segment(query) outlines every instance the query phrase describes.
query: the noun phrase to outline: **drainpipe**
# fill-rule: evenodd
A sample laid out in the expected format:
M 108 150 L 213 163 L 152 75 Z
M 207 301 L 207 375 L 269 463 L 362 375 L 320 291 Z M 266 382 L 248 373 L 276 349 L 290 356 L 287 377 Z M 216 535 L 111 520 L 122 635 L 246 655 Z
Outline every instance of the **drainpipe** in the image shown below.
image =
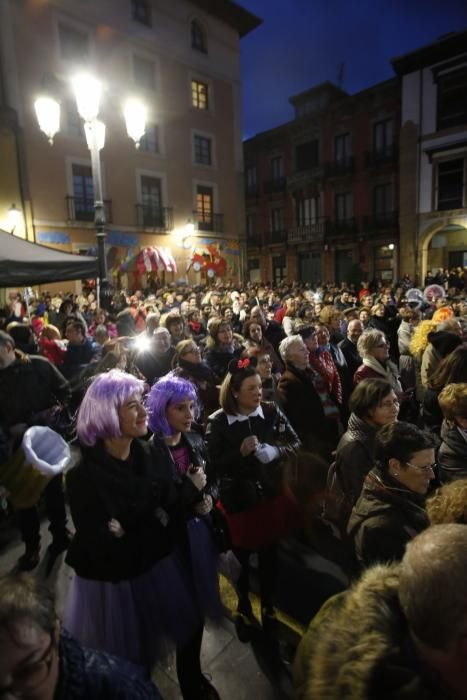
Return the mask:
M 421 145 L 423 130 L 423 69 L 421 67 L 419 81 L 419 134 L 417 142 L 417 162 L 416 185 L 416 221 L 414 247 L 414 256 L 417 278 L 420 274 L 419 284 L 423 284 L 424 277 L 422 268 L 423 254 L 419 256 L 420 226 L 421 192 L 421 171 L 422 149 Z

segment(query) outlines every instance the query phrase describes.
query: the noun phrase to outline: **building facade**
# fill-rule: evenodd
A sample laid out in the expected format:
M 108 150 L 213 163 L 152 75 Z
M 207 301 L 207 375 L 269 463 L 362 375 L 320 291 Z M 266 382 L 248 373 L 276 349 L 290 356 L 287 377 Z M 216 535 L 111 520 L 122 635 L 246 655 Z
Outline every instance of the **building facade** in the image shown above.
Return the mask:
M 331 83 L 324 83 L 289 99 L 295 111 L 295 119 L 281 126 L 244 141 L 248 269 L 250 279 L 276 282 L 298 280 L 316 285 L 320 282 L 356 282 L 378 278 L 388 282 L 397 277 L 399 242 L 398 219 L 399 183 L 398 152 L 398 136 L 400 120 L 400 92 L 397 79 L 392 79 L 351 96 Z
M 3 98 L 5 108 L 16 115 L 19 156 L 23 163 L 20 203 L 24 221 L 15 233 L 65 251 L 88 252 L 95 248 L 91 163 L 82 123 L 71 91 L 70 78 L 82 69 L 93 73 L 104 85 L 100 117 L 106 126 L 106 141 L 101 157 L 107 224 L 107 258 L 113 281 L 129 287 L 144 285 L 147 280 L 128 279 L 132 267 L 127 264 L 144 246 L 158 246 L 171 251 L 179 272 L 167 274 L 166 283 L 189 277 L 191 281 L 203 281 L 203 271 L 187 270 L 194 255 L 224 257 L 225 275 L 238 280 L 242 266 L 239 242 L 244 236 L 243 158 L 241 132 L 239 39 L 260 24 L 258 19 L 229 0 L 96 0 L 51 0 L 47 2 L 20 0 L 0 0 L 0 34 Z M 35 98 L 44 91 L 61 102 L 61 125 L 52 147 L 39 129 L 34 110 Z M 147 129 L 138 151 L 126 134 L 121 105 L 127 96 L 142 98 L 148 109 Z M 0 220 L 17 195 L 1 187 Z
M 418 277 L 421 285 L 428 271 L 467 265 L 467 31 L 441 37 L 437 42 L 393 60 L 393 66 L 401 81 L 402 91 L 402 109 L 400 141 L 400 216 L 401 254 L 404 261 L 404 271 Z

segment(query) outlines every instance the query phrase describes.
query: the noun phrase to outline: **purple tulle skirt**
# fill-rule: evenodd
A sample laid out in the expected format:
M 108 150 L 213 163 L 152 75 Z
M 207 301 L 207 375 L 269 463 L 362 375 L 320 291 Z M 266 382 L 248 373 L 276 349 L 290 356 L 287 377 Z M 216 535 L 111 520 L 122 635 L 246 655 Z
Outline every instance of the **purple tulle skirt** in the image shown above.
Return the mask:
M 202 519 L 196 518 L 188 522 L 187 531 L 190 550 L 189 555 L 177 551 L 156 563 L 146 574 L 116 583 L 85 579 L 75 575 L 72 580 L 66 603 L 63 622 L 67 630 L 85 646 L 98 649 L 143 665 L 149 669 L 159 660 L 165 657 L 174 646 L 183 646 L 197 630 L 205 617 L 220 618 L 224 612 L 220 598 L 217 572 L 218 554 L 206 523 Z

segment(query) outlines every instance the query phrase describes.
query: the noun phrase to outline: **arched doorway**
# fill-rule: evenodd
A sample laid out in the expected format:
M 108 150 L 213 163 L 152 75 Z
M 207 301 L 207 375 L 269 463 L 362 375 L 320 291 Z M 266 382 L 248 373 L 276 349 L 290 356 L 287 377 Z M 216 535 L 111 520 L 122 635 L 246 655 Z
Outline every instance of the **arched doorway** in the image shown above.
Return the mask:
M 422 253 L 421 267 L 423 280 L 429 270 L 437 270 L 440 268 L 462 267 L 467 266 L 467 221 L 466 226 L 456 223 L 450 223 L 427 233 L 423 242 L 421 253 Z

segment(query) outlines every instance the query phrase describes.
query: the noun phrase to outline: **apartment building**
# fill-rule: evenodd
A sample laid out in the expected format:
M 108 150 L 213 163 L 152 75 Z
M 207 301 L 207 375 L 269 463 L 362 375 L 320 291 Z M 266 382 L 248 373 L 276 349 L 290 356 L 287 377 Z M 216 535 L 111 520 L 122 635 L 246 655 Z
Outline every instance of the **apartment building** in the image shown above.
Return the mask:
M 400 142 L 400 218 L 401 252 L 405 272 L 418 277 L 422 284 L 427 271 L 467 265 L 467 31 L 446 35 L 433 43 L 393 60 L 392 64 L 401 81 L 402 91 L 402 108 Z
M 400 120 L 400 92 L 397 79 L 392 79 L 352 95 L 328 81 L 289 99 L 295 113 L 294 120 L 244 141 L 248 269 L 250 280 L 298 280 L 315 284 L 321 281 L 338 283 L 377 278 L 387 281 L 397 278 L 399 241 L 398 224 L 399 174 L 398 165 L 398 136 Z
M 239 40 L 260 24 L 260 20 L 230 0 L 63 0 L 0 0 L 1 113 L 10 117 L 0 122 L 0 142 L 8 155 L 9 177 L 17 183 L 0 190 L 0 226 L 5 227 L 12 202 L 23 212 L 16 234 L 65 251 L 88 252 L 96 248 L 93 218 L 93 184 L 90 155 L 71 87 L 71 77 L 82 69 L 93 73 L 104 85 L 99 117 L 106 125 L 105 148 L 100 152 L 107 224 L 107 261 L 113 280 L 132 287 L 137 281 L 126 279 L 125 266 L 143 246 L 158 246 L 172 252 L 179 272 L 166 274 L 165 282 L 187 277 L 202 283 L 204 272 L 187 271 L 194 255 L 219 255 L 225 259 L 225 276 L 238 280 L 242 265 L 239 242 L 244 236 L 243 158 L 241 132 Z M 142 98 L 149 112 L 146 132 L 138 150 L 126 133 L 121 104 L 128 95 Z M 59 100 L 61 107 L 60 130 L 51 146 L 38 126 L 33 104 L 38 95 L 46 93 Z

